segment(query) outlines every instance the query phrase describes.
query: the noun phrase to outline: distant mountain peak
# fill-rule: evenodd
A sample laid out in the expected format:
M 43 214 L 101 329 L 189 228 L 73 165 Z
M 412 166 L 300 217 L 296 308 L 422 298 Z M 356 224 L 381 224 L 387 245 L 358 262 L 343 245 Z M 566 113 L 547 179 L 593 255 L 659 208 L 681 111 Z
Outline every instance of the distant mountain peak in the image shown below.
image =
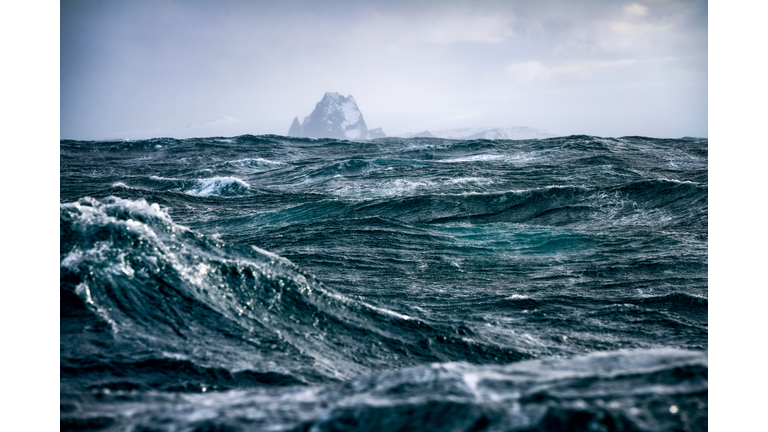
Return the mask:
M 326 92 L 311 114 L 301 124 L 296 116 L 289 129 L 288 136 L 343 139 L 352 140 L 364 140 L 386 136 L 380 128 L 369 131 L 355 100 L 352 95 L 345 97 L 336 92 Z
M 417 133 L 402 135 L 403 138 L 420 137 L 433 137 L 447 139 L 461 139 L 465 140 L 478 139 L 507 139 L 511 140 L 530 139 L 539 139 L 548 138 L 556 136 L 545 131 L 523 126 L 518 127 L 499 128 L 491 127 L 485 127 L 465 128 L 435 131 L 425 131 Z
M 288 136 L 302 136 L 302 128 L 300 123 L 298 119 L 298 117 L 295 117 L 289 129 Z

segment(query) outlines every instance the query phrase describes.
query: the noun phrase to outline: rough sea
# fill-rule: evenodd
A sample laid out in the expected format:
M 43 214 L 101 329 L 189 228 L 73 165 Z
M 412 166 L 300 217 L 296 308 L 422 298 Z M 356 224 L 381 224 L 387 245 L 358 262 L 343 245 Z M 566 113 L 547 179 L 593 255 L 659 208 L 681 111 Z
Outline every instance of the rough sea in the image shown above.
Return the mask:
M 232 138 L 170 139 L 101 142 L 64 140 L 60 142 L 60 421 L 62 430 L 164 431 L 705 431 L 708 420 L 708 140 L 581 136 L 515 141 L 382 138 L 364 142 L 246 135 Z

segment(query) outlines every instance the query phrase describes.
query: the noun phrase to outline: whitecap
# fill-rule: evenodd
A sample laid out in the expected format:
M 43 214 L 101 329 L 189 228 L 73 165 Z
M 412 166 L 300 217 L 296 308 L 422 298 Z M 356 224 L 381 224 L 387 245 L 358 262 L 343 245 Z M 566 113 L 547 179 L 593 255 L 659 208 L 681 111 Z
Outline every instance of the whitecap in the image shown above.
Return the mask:
M 458 157 L 454 158 L 439 160 L 438 163 L 460 163 L 483 162 L 491 162 L 498 161 L 506 163 L 525 163 L 542 160 L 545 156 L 545 151 L 532 151 L 530 152 L 521 152 L 513 154 L 484 154 Z
M 229 161 L 226 162 L 226 164 L 231 165 L 238 167 L 257 168 L 273 168 L 281 166 L 285 166 L 286 164 L 282 162 L 269 160 L 263 158 L 257 157 L 255 158 L 247 158 Z
M 206 179 L 198 179 L 194 188 L 184 191 L 185 194 L 202 197 L 211 196 L 237 196 L 247 194 L 250 190 L 250 186 L 242 180 L 234 177 L 214 177 Z
M 175 178 L 161 177 L 161 176 L 151 175 L 149 178 L 149 179 L 159 181 L 177 181 L 180 180 Z
M 443 163 L 454 163 L 475 162 L 479 162 L 500 160 L 505 159 L 506 155 L 496 154 L 489 154 L 485 155 L 481 155 L 467 156 L 457 158 L 447 159 L 436 161 Z
M 494 180 L 477 177 L 460 177 L 442 180 L 426 180 L 416 181 L 401 179 L 390 180 L 376 183 L 344 185 L 332 191 L 336 195 L 345 197 L 362 198 L 374 198 L 385 197 L 408 196 L 423 193 L 430 193 L 451 192 L 451 187 L 458 185 L 471 185 L 477 187 L 487 186 L 494 183 Z

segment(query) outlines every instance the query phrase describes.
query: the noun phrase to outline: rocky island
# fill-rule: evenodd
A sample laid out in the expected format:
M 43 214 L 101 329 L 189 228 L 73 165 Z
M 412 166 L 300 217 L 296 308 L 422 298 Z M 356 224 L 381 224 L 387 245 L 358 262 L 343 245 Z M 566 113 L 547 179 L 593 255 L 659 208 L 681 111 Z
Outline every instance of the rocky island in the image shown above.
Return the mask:
M 299 122 L 298 117 L 295 117 L 289 129 L 288 136 L 298 137 L 331 138 L 349 140 L 365 140 L 384 137 L 386 136 L 381 128 L 368 129 L 361 113 L 352 95 L 345 97 L 335 92 L 327 92 L 309 116 L 304 119 L 303 123 Z

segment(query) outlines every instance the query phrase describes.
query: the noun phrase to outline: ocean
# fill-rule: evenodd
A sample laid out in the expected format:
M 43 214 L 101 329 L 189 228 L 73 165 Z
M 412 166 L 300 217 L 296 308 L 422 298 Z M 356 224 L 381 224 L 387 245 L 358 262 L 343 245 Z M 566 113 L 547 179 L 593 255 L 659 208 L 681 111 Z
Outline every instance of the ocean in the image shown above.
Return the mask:
M 362 142 L 246 135 L 232 138 L 158 139 L 132 141 L 60 141 L 60 421 L 62 430 L 163 431 L 705 431 L 708 418 L 708 139 L 574 136 L 534 140 L 453 140 L 433 138 L 383 138 Z

